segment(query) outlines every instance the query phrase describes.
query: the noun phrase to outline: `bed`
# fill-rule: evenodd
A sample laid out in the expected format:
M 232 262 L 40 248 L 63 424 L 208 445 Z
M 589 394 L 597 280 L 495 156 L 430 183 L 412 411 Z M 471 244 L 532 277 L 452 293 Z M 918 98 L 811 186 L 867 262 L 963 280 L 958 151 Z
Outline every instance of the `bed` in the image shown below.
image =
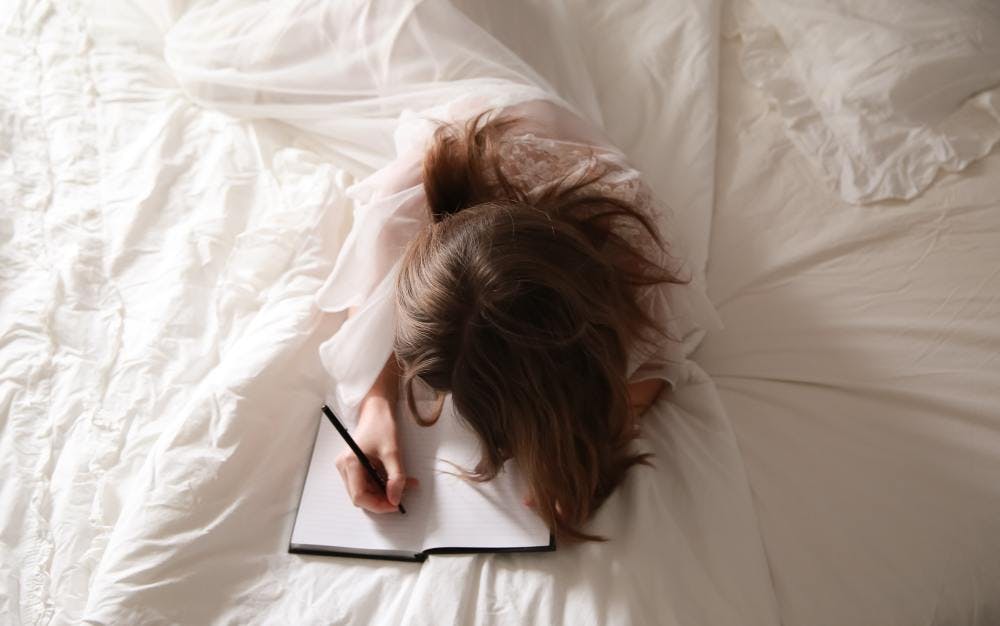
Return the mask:
M 994 152 L 937 176 L 915 197 L 852 203 L 826 181 L 759 87 L 747 80 L 748 29 L 713 2 L 529 3 L 416 3 L 414 10 L 441 10 L 519 57 L 564 98 L 607 130 L 671 207 L 696 283 L 706 286 L 725 328 L 688 338 L 687 382 L 653 406 L 640 444 L 657 455 L 655 470 L 636 471 L 599 512 L 592 528 L 613 538 L 544 555 L 433 556 L 420 565 L 289 555 L 287 539 L 328 381 L 317 348 L 343 320 L 319 312 L 314 301 L 349 227 L 352 208 L 344 192 L 392 149 L 381 116 L 362 129 L 247 113 L 261 99 L 231 74 L 203 76 L 217 21 L 192 19 L 199 2 L 97 3 L 43 0 L 5 8 L 0 71 L 9 88 L 0 93 L 0 480 L 0 621 L 18 624 L 384 623 L 595 624 L 992 624 L 1000 621 L 1000 157 Z M 279 2 L 257 16 L 281 25 Z M 203 88 L 220 83 L 240 96 L 234 100 Z M 345 139 L 347 132 L 374 138 L 371 146 Z

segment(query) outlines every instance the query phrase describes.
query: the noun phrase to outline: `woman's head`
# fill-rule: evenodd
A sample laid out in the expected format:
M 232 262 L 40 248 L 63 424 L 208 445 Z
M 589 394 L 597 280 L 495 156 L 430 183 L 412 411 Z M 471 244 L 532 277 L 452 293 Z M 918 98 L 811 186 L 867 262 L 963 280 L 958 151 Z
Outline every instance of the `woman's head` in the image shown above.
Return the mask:
M 646 459 L 629 451 L 634 432 L 626 385 L 627 350 L 651 325 L 636 301 L 637 286 L 672 279 L 614 233 L 615 220 L 636 219 L 654 234 L 639 214 L 619 201 L 581 194 L 599 175 L 558 186 L 536 198 L 508 183 L 499 164 L 500 137 L 511 120 L 494 121 L 481 126 L 479 117 L 463 129 L 443 127 L 425 165 L 425 181 L 434 221 L 409 247 L 397 282 L 397 324 L 394 349 L 402 370 L 404 393 L 415 419 L 428 425 L 439 415 L 420 415 L 414 400 L 414 386 L 419 380 L 443 397 L 450 392 L 456 409 L 482 441 L 482 459 L 470 476 L 485 480 L 495 476 L 507 459 L 514 458 L 525 477 L 540 515 L 564 538 L 593 539 L 579 529 L 621 480 L 629 467 Z

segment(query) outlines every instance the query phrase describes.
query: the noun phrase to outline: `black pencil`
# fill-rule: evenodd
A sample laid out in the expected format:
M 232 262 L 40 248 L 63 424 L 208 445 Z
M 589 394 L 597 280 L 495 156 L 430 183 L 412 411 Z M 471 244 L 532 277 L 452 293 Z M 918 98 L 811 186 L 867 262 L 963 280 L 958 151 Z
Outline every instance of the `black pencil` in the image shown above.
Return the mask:
M 369 460 L 350 435 L 347 430 L 327 405 L 323 405 L 322 410 L 351 449 L 373 481 L 379 486 L 387 498 L 387 485 L 385 480 L 377 470 L 373 466 Z M 401 514 L 405 514 L 406 510 L 400 502 L 398 509 Z

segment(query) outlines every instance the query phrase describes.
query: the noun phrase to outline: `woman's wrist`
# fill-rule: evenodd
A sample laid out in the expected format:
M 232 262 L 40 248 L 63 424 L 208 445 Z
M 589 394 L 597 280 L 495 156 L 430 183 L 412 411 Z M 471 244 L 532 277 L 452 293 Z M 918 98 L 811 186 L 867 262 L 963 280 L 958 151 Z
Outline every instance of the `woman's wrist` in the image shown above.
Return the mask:
M 363 399 L 359 408 L 361 418 L 369 411 L 393 413 L 398 396 L 398 370 L 394 356 L 390 357 L 368 392 Z
M 362 401 L 359 407 L 359 419 L 363 419 L 366 414 L 373 413 L 384 413 L 387 411 L 391 413 L 394 407 L 387 397 L 382 395 L 369 393 Z

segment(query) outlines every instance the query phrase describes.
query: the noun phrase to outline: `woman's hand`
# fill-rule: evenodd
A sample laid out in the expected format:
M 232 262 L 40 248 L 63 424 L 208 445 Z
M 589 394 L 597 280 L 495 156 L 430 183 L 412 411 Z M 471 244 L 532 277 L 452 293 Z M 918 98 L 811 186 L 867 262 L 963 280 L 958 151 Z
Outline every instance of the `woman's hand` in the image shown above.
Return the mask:
M 345 450 L 337 459 L 336 464 L 353 503 L 357 506 L 376 513 L 396 512 L 405 488 L 417 485 L 417 480 L 406 476 L 398 444 L 395 415 L 398 383 L 398 374 L 394 358 L 390 357 L 382 372 L 360 406 L 358 424 L 352 433 L 353 438 L 375 468 L 386 477 L 386 493 L 370 478 L 360 462 L 350 449 Z
M 337 459 L 336 464 L 354 505 L 375 513 L 386 513 L 396 511 L 405 487 L 416 485 L 416 479 L 406 477 L 398 445 L 395 419 L 392 406 L 382 398 L 367 398 L 362 405 L 357 426 L 351 435 L 375 468 L 386 477 L 386 493 L 373 481 L 350 449 L 345 450 Z

